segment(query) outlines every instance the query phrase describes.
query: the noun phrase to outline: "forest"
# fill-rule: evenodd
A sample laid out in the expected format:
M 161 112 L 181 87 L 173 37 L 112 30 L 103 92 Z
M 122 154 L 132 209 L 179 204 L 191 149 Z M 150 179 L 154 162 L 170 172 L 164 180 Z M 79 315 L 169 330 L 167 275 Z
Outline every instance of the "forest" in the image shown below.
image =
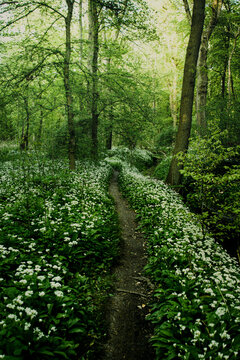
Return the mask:
M 0 296 L 0 359 L 13 360 L 111 360 L 240 359 L 240 110 L 240 1 L 233 0 L 0 0 Z M 121 331 L 110 321 L 121 322 L 121 314 L 113 321 L 111 316 L 117 303 L 123 303 L 133 327 Z M 130 216 L 134 219 L 125 240 L 122 215 L 130 225 Z M 129 238 L 133 244 L 141 244 L 142 252 L 136 247 L 128 252 Z M 142 268 L 133 268 L 139 258 Z M 122 339 L 129 339 L 129 344 L 120 345 Z M 130 253 L 136 252 L 133 260 Z

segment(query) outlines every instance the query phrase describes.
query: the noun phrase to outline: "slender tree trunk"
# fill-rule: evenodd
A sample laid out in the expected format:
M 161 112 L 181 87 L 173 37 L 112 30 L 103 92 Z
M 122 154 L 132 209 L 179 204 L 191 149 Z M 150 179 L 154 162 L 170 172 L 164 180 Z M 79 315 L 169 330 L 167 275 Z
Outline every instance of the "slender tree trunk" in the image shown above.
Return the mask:
M 226 93 L 226 88 L 227 74 L 229 59 L 230 38 L 230 25 L 228 25 L 227 28 L 228 32 L 225 39 L 225 49 L 224 49 L 226 53 L 224 61 L 222 74 L 221 77 L 221 83 L 222 87 L 221 92 L 222 97 L 224 100 Z
M 112 147 L 113 131 L 114 115 L 114 111 L 112 99 L 112 91 L 110 88 L 109 93 L 109 104 L 108 119 L 109 123 L 106 130 L 106 147 L 109 151 Z M 107 59 L 107 72 L 110 73 L 111 71 L 111 63 L 112 59 L 111 54 L 111 50 L 108 58 Z M 117 42 L 119 34 L 119 30 L 117 30 L 117 32 L 115 36 L 114 41 Z M 105 37 L 105 41 L 107 41 L 106 39 Z
M 110 150 L 112 149 L 112 145 L 113 131 L 113 119 L 110 119 L 114 116 L 112 116 L 113 112 L 111 110 L 113 109 L 110 109 L 111 113 L 109 114 L 110 122 L 111 122 L 108 128 L 106 129 L 108 130 L 106 142 L 106 147 L 109 151 Z
M 206 33 L 204 33 L 202 39 L 200 50 L 198 65 L 199 67 L 198 72 L 198 76 L 196 96 L 196 109 L 197 123 L 199 131 L 200 134 L 204 135 L 206 131 L 207 126 L 206 117 L 206 105 L 207 95 L 208 81 L 207 64 L 208 42 L 208 38 Z
M 177 92 L 177 83 L 178 77 L 177 68 L 176 64 L 172 58 L 172 62 L 174 69 L 174 74 L 173 79 L 169 87 L 170 89 L 170 98 L 169 96 L 170 106 L 171 115 L 173 122 L 173 126 L 175 130 L 177 128 L 178 114 Z
M 99 43 L 98 39 L 99 25 L 97 4 L 96 0 L 88 0 L 89 27 L 90 59 L 91 85 L 91 100 L 90 104 L 91 116 L 91 125 L 92 151 L 92 155 L 95 159 L 98 154 L 98 116 L 99 118 L 98 109 L 98 63 Z
M 79 62 L 80 68 L 82 68 L 83 60 L 83 0 L 79 0 L 79 39 L 80 43 L 79 54 Z M 84 108 L 84 105 L 83 98 L 80 90 L 79 93 L 78 97 L 79 101 L 79 115 L 80 113 L 81 114 Z M 82 115 L 78 116 L 80 117 Z
M 109 150 L 111 150 L 112 146 L 113 130 L 114 114 L 112 98 L 112 92 L 110 88 L 109 93 L 109 101 L 110 101 L 108 114 L 108 118 L 109 124 L 107 127 L 107 131 L 106 148 Z M 110 74 L 111 69 L 111 54 L 107 60 L 107 70 Z M 115 40 L 117 41 L 118 35 L 117 35 Z
M 222 4 L 222 0 L 212 0 L 212 15 L 208 25 L 205 31 L 203 31 L 201 44 L 199 53 L 198 64 L 198 70 L 196 98 L 196 106 L 197 122 L 200 134 L 205 135 L 207 127 L 206 116 L 207 91 L 208 87 L 208 73 L 207 64 L 208 48 L 209 40 L 212 34 L 217 23 L 218 18 L 221 10 Z
M 195 0 L 193 7 L 192 23 L 190 36 L 186 54 L 182 89 L 179 124 L 173 155 L 174 155 L 172 160 L 166 182 L 176 186 L 180 184 L 180 177 L 181 179 L 180 168 L 176 156 L 180 152 L 186 152 L 188 148 L 192 119 L 192 113 L 194 94 L 195 80 L 197 63 L 204 21 L 205 7 L 205 0 Z
M 79 0 L 79 24 L 80 40 L 80 65 L 81 65 L 83 54 L 83 0 Z
M 65 58 L 64 63 L 64 82 L 66 101 L 66 106 L 68 123 L 68 127 L 69 139 L 68 146 L 69 168 L 71 170 L 75 170 L 75 151 L 76 143 L 75 136 L 74 119 L 72 99 L 72 90 L 70 80 L 70 68 L 71 46 L 71 23 L 73 10 L 74 0 L 66 0 L 68 8 L 67 17 L 65 18 L 66 40 Z
M 40 112 L 40 118 L 38 131 L 37 138 L 37 147 L 40 147 L 41 143 L 42 132 L 43 122 L 43 111 L 41 107 Z
M 234 42 L 232 50 L 229 55 L 228 64 L 228 94 L 229 102 L 233 96 L 234 99 L 234 91 L 233 80 L 231 68 L 232 64 L 232 59 L 236 49 L 237 44 L 237 40 L 240 34 L 240 29 L 238 29 L 238 31 L 234 36 Z
M 29 131 L 30 119 L 29 104 L 28 85 L 27 83 L 26 96 L 24 96 L 24 103 L 26 114 L 26 123 L 23 120 L 22 133 L 20 144 L 20 149 L 23 150 L 28 150 L 29 142 Z M 26 127 L 25 128 L 25 123 L 26 125 Z

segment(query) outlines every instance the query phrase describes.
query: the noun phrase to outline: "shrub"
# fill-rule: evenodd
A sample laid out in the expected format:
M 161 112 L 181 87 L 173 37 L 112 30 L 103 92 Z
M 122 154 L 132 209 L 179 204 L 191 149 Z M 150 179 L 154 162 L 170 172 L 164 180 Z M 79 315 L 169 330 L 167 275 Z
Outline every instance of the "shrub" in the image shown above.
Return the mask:
M 136 148 L 132 150 L 122 147 L 118 147 L 108 151 L 107 154 L 108 157 L 112 157 L 120 159 L 120 160 L 128 162 L 139 169 L 139 170 L 143 170 L 148 167 L 150 167 L 153 163 L 153 154 L 149 151 L 141 149 Z
M 184 165 L 184 169 L 181 171 L 189 185 L 188 186 L 187 202 L 190 207 L 198 211 L 200 220 L 205 232 L 205 229 L 212 230 L 215 235 L 220 239 L 225 239 L 225 242 L 234 242 L 235 251 L 240 244 L 236 242 L 240 234 L 240 212 L 239 208 L 240 196 L 239 182 L 240 178 L 240 166 L 238 165 L 239 151 L 239 147 L 227 147 L 223 145 L 224 139 L 227 135 L 226 131 L 222 132 L 215 126 L 211 132 L 211 136 L 205 137 L 196 136 L 190 143 L 190 149 L 188 153 L 183 155 L 179 155 L 180 162 Z
M 165 156 L 156 167 L 154 171 L 153 176 L 158 179 L 161 180 L 165 181 L 166 178 L 169 170 L 172 157 L 170 154 L 169 156 Z

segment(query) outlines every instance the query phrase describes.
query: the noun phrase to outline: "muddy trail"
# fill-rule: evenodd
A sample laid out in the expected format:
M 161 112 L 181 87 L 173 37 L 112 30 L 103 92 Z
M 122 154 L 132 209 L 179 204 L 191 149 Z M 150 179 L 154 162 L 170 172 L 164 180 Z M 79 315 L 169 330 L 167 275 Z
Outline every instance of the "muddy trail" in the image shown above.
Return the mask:
M 107 319 L 109 331 L 109 339 L 105 347 L 103 360 L 154 360 L 154 353 L 149 343 L 149 339 L 152 333 L 151 324 L 144 319 L 149 310 L 146 305 L 151 295 L 151 284 L 148 279 L 143 276 L 143 269 L 146 264 L 146 257 L 144 249 L 144 237 L 137 230 L 134 211 L 130 209 L 126 200 L 122 198 L 118 188 L 117 178 L 118 174 L 115 171 L 110 186 L 110 193 L 115 202 L 120 224 L 122 243 L 122 251 L 119 263 L 114 270 L 114 274 L 116 279 L 114 296 L 110 300 L 108 304 L 107 315 Z

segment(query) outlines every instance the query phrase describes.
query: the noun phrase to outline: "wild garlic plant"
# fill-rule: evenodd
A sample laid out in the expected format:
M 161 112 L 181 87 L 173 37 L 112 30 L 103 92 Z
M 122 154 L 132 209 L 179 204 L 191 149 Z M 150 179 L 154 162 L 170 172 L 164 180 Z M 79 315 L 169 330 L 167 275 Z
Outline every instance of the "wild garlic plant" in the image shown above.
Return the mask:
M 100 310 L 104 300 L 108 296 L 110 284 L 109 279 L 109 270 L 118 253 L 118 228 L 113 204 L 108 195 L 108 183 L 111 172 L 111 167 L 104 162 L 98 165 L 89 163 L 78 163 L 76 172 L 69 173 L 65 161 L 43 161 L 40 165 L 34 156 L 24 167 L 19 160 L 0 163 L 0 287 L 0 358 L 20 360 L 31 358 L 42 360 L 51 358 L 58 359 L 87 359 L 96 349 L 97 345 L 104 335 L 102 314 Z
M 151 341 L 156 350 L 156 359 L 210 359 L 214 360 L 225 359 L 238 360 L 240 355 L 240 270 L 236 260 L 228 255 L 221 245 L 208 235 L 204 237 L 199 221 L 186 207 L 179 196 L 162 182 L 143 176 L 136 170 L 126 164 L 115 159 L 115 164 L 120 170 L 120 183 L 123 192 L 136 212 L 142 229 L 145 233 L 149 257 L 146 272 L 155 284 L 155 290 L 150 313 L 147 317 L 154 325 L 155 330 Z

